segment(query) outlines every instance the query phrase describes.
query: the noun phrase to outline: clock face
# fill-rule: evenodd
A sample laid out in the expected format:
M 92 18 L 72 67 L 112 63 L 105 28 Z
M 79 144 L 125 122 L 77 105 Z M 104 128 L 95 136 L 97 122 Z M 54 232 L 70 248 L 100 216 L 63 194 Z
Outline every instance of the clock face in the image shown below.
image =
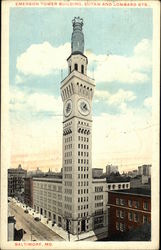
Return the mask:
M 83 99 L 79 99 L 78 102 L 78 111 L 83 115 L 88 115 L 90 112 L 90 106 L 87 100 Z
M 66 117 L 70 115 L 72 111 L 72 102 L 73 101 L 69 100 L 65 103 L 64 108 L 64 114 Z

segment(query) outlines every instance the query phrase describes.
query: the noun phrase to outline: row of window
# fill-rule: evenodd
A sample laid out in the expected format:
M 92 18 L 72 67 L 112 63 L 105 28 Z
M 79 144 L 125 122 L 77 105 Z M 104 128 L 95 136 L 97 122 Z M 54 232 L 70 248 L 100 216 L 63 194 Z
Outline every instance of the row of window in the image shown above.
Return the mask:
M 78 194 L 81 194 L 85 193 L 84 194 L 88 193 L 88 189 L 84 189 L 84 192 L 83 190 L 83 189 L 78 189 Z
M 95 192 L 103 192 L 103 186 L 97 186 L 99 187 L 95 187 Z
M 78 202 L 86 202 L 87 201 L 88 203 L 88 196 L 86 197 L 78 197 Z
M 65 201 L 68 202 L 72 202 L 72 197 L 66 196 L 65 197 Z
M 88 212 L 83 212 L 85 213 L 78 213 L 78 218 L 83 217 L 84 217 L 88 216 Z
M 65 157 L 69 157 L 72 156 L 72 151 L 68 152 L 67 151 L 64 155 Z
M 80 179 L 80 178 L 82 179 L 85 178 L 83 179 L 88 178 L 88 174 L 78 174 L 78 179 Z
M 81 181 L 81 183 L 79 180 L 78 185 L 79 186 L 88 186 L 89 182 L 88 184 L 88 181 L 83 181 L 85 182 Z
M 95 198 L 95 200 L 103 200 L 103 195 L 96 195 Z
M 95 210 L 95 215 L 98 215 L 103 214 L 103 208 L 101 209 Z
M 37 182 L 34 182 L 33 186 L 38 188 L 52 190 L 60 192 L 62 192 L 62 186 L 58 186 L 50 184 L 45 184 Z
M 38 192 L 37 193 L 34 189 L 33 195 L 34 193 L 34 196 L 39 198 L 39 195 L 44 195 L 45 197 L 49 197 L 56 198 L 57 194 L 54 192 L 47 192 L 42 190 Z M 58 199 L 62 199 L 62 195 L 59 195 L 58 193 Z
M 72 141 L 72 136 L 65 138 L 65 143 Z
M 81 164 L 79 163 L 84 164 L 89 164 L 89 160 L 83 159 L 85 160 L 81 159 L 78 159 L 78 164 Z
M 104 217 L 102 216 L 100 217 L 98 217 L 94 218 L 94 224 L 104 223 L 103 222 Z
M 78 171 L 86 171 L 87 170 L 88 172 L 89 168 L 90 167 L 86 167 L 80 166 L 82 167 L 78 166 Z
M 125 231 L 125 224 L 121 222 L 116 222 L 116 230 L 123 232 Z
M 89 123 L 84 122 L 80 121 L 78 121 L 78 124 L 85 125 L 85 126 L 89 126 Z
M 90 147 L 88 145 L 84 144 L 78 144 L 78 148 L 84 149 L 88 149 Z
M 129 188 L 129 184 L 118 184 L 118 186 L 115 184 L 111 185 L 108 185 L 108 190 L 118 188 L 119 189 L 124 188 L 122 189 Z
M 139 201 L 136 201 L 128 200 L 128 205 L 129 207 L 140 208 L 141 206 Z M 126 205 L 126 201 L 127 200 L 123 199 L 116 198 L 116 204 L 118 205 L 122 205 L 122 206 Z M 144 210 L 148 210 L 149 206 L 148 207 L 148 202 L 144 201 L 143 202 L 143 208 Z
M 67 127 L 71 125 L 72 123 L 72 121 L 66 123 L 65 122 L 64 127 Z
M 72 179 L 72 174 L 65 174 L 64 177 L 66 179 Z
M 65 209 L 70 210 L 72 210 L 72 205 L 68 204 L 65 203 Z
M 85 205 L 78 206 L 78 210 L 88 209 L 88 205 L 89 204 Z
M 78 156 L 83 156 L 88 157 L 89 155 L 89 153 L 88 152 L 84 152 L 78 151 Z
M 80 141 L 89 142 L 89 138 L 81 136 L 78 136 L 78 141 Z
M 65 146 L 65 150 L 72 149 L 72 144 L 68 144 L 66 145 Z
M 64 184 L 65 182 L 65 186 L 70 186 L 71 188 L 72 184 L 72 181 L 65 181 Z
M 72 189 L 67 189 L 66 187 L 65 192 L 65 194 L 72 194 Z
M 65 166 L 64 169 L 64 171 L 69 172 L 73 171 L 72 170 L 72 167 L 70 166 Z
M 104 206 L 103 205 L 103 202 L 98 202 L 100 203 L 95 203 L 95 208 L 100 207 Z
M 66 164 L 72 164 L 72 159 L 68 159 L 63 162 Z
M 117 230 L 122 232 L 126 230 L 126 226 L 125 223 L 119 222 L 117 220 L 116 225 L 116 230 Z M 144 215 L 143 214 L 142 221 L 143 223 L 147 223 L 148 221 L 148 216 Z M 136 218 L 135 216 L 134 220 L 136 222 L 140 221 L 139 220 L 139 219 L 136 214 Z M 132 227 L 133 226 L 128 226 L 127 230 L 128 229 L 131 229 Z

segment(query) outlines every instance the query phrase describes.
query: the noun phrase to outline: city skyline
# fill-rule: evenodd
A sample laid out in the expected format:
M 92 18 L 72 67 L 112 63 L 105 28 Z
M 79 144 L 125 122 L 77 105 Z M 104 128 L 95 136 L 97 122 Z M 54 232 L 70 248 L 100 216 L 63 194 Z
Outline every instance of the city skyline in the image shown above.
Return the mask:
M 19 163 L 28 170 L 39 168 L 45 171 L 51 168 L 58 171 L 62 168 L 62 105 L 59 90 L 60 82 L 67 74 L 67 58 L 70 54 L 71 19 L 75 16 L 81 16 L 85 23 L 83 30 L 85 38 L 85 53 L 89 60 L 88 75 L 95 78 L 96 88 L 93 109 L 93 160 L 92 167 L 105 168 L 107 164 L 119 165 L 120 171 L 133 169 L 140 165 L 152 163 L 152 124 L 151 113 L 152 95 L 151 70 L 152 64 L 151 60 L 152 32 L 152 13 L 150 9 L 88 9 L 46 9 L 34 9 L 34 16 L 33 9 L 13 8 L 10 14 L 10 89 L 11 96 L 10 109 L 11 133 L 11 167 L 17 167 Z M 129 18 L 132 11 L 134 18 Z M 95 41 L 98 36 L 101 42 Z M 42 15 L 45 21 L 41 22 Z M 98 16 L 94 15 L 96 10 Z M 59 11 L 63 14 L 61 18 Z

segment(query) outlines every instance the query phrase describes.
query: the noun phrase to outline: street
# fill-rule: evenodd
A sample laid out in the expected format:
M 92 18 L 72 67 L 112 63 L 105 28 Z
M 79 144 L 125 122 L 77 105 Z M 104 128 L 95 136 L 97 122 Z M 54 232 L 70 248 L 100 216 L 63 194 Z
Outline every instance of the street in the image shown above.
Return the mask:
M 11 216 L 15 216 L 16 224 L 15 226 L 17 231 L 26 231 L 24 232 L 22 240 L 25 241 L 46 241 L 64 241 L 64 239 L 62 238 L 54 232 L 49 228 L 43 224 L 39 221 L 35 221 L 33 217 L 29 214 L 24 213 L 24 211 L 21 207 L 17 206 L 17 204 L 12 201 L 8 204 L 10 214 Z

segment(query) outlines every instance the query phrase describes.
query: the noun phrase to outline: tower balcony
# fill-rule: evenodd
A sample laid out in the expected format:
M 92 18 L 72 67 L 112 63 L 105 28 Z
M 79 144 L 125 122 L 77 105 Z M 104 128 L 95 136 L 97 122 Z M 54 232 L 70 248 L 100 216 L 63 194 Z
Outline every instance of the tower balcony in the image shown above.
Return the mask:
M 95 86 L 94 81 L 94 79 L 89 77 L 88 76 L 81 73 L 76 70 L 73 70 L 65 79 L 61 81 L 61 88 L 60 86 L 61 90 L 68 82 L 74 78 L 78 78 L 77 79 L 87 83 L 93 87 Z

